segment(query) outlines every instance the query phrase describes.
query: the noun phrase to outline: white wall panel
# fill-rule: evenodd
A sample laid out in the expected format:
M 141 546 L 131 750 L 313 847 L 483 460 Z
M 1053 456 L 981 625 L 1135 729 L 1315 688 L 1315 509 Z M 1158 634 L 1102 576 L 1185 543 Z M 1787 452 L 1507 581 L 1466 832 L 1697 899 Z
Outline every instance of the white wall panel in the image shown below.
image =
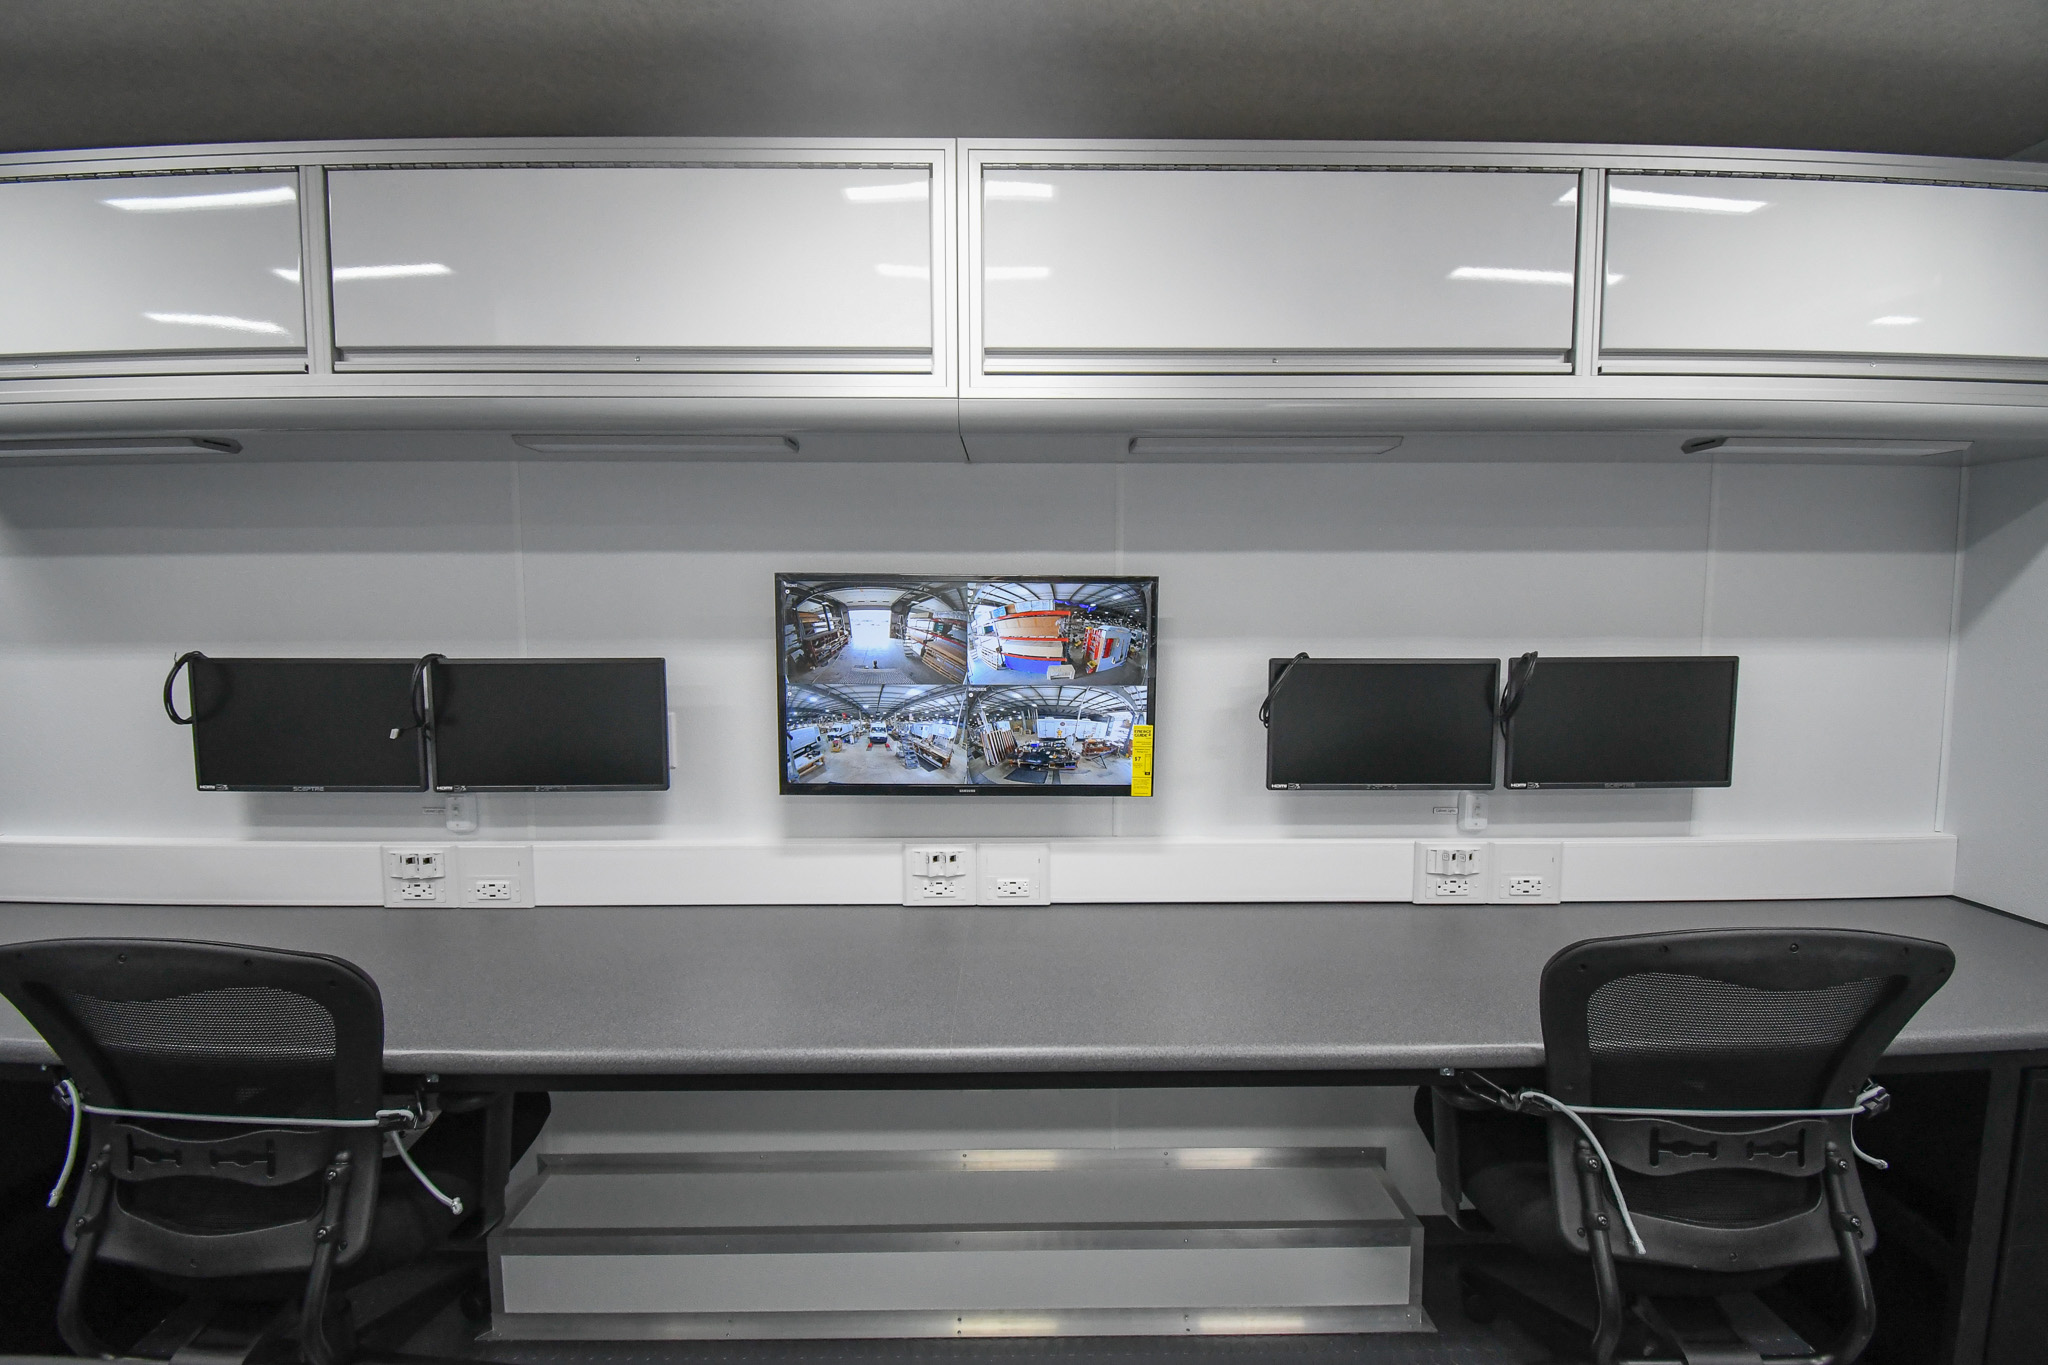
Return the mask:
M 0 183 L 0 356 L 71 358 L 207 353 L 294 353 L 305 348 L 296 173 L 160 176 Z
M 1609 178 L 1603 352 L 1778 353 L 2048 358 L 2048 191 L 1789 179 L 1614 175 Z M 1626 361 L 1607 354 L 1609 368 Z
M 990 167 L 982 179 L 982 342 L 992 353 L 991 368 L 1033 369 L 1028 356 L 1008 366 L 999 353 L 1123 351 L 1525 352 L 1558 360 L 1571 344 L 1576 207 L 1566 201 L 1578 178 L 1564 174 L 1274 169 L 1066 169 Z
M 1953 469 L 1731 465 L 1716 470 L 1711 581 L 1704 624 L 1707 652 L 1741 656 L 1734 788 L 1699 791 L 1694 802 L 1697 829 L 1719 833 L 1767 833 L 1789 828 L 1821 832 L 1913 832 L 1933 829 L 1944 731 L 1929 720 L 1946 710 L 1961 473 Z
M 2048 713 L 2041 700 L 2048 669 L 2048 485 L 2048 459 L 1971 469 L 1945 824 L 1958 836 L 1958 894 L 2048 922 Z
M 846 894 L 868 899 L 893 876 L 888 861 L 835 861 L 839 842 L 939 836 L 1087 840 L 1073 867 L 1094 877 L 1122 841 L 1134 850 L 1113 884 L 1125 895 L 1158 867 L 1179 876 L 1175 845 L 1242 846 L 1275 870 L 1241 869 L 1246 894 L 1388 895 L 1395 879 L 1359 847 L 1276 853 L 1289 839 L 1390 840 L 1450 831 L 1431 793 L 1268 793 L 1256 710 L 1268 656 L 1731 651 L 1745 656 L 1736 786 L 1724 791 L 1494 793 L 1493 832 L 1500 836 L 1856 836 L 1933 830 L 1957 476 L 1940 470 L 1538 464 L 1131 468 L 429 463 L 0 469 L 0 829 L 23 838 L 376 839 L 440 834 L 430 798 L 390 795 L 235 795 L 194 792 L 188 735 L 161 716 L 159 680 L 179 649 L 287 654 L 649 654 L 667 658 L 682 764 L 670 793 L 483 795 L 481 838 L 578 844 L 536 857 L 536 879 L 570 902 L 620 888 L 757 880 L 744 899 L 812 899 L 854 869 Z M 1066 572 L 1161 576 L 1159 796 L 1150 800 L 941 801 L 777 795 L 770 574 L 867 568 L 943 573 Z M 1202 894 L 1168 878 L 1158 894 Z
M 630 350 L 914 352 L 926 370 L 933 344 L 932 177 L 928 168 L 837 167 L 483 168 L 336 171 L 329 175 L 336 342 L 346 358 L 410 352 Z

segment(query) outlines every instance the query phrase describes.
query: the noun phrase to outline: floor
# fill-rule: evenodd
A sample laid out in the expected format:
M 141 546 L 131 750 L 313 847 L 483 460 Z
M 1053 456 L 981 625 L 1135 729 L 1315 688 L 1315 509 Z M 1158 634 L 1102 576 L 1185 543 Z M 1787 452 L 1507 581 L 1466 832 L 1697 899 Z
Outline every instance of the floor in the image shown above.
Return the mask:
M 999 784 L 1004 783 L 1067 786 L 1128 786 L 1131 781 L 1131 761 L 1128 757 L 1109 759 L 1086 758 L 1073 770 L 1020 769 L 1006 763 L 998 765 L 992 770 L 977 761 L 970 766 L 971 780 L 977 783 Z
M 795 675 L 792 681 L 820 684 L 926 685 L 936 686 L 954 685 L 949 679 L 919 659 L 910 656 L 904 641 L 890 640 L 872 647 L 850 644 L 837 655 L 815 670 Z
M 1045 674 L 1004 667 L 993 667 L 978 653 L 971 657 L 968 681 L 970 685 L 1014 684 L 1049 685 Z M 1092 673 L 1077 670 L 1076 679 L 1068 680 L 1071 684 L 1094 686 L 1141 686 L 1147 681 L 1142 661 L 1128 660 L 1122 664 Z
M 905 767 L 895 740 L 884 746 L 869 747 L 864 737 L 859 737 L 835 754 L 827 750 L 825 768 L 806 777 L 805 782 L 828 782 L 858 784 L 894 784 L 925 782 L 955 786 L 965 781 L 965 760 L 957 750 L 950 768 L 927 769 L 920 765 Z

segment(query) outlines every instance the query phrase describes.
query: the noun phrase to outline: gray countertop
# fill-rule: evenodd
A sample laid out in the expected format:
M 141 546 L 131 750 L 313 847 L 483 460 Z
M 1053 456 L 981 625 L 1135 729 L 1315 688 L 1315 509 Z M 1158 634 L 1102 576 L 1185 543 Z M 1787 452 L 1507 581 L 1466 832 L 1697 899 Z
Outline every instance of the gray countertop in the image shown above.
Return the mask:
M 985 1073 L 1063 1071 L 1374 1070 L 1542 1064 L 1536 985 L 1544 960 L 1580 938 L 1657 930 L 1742 925 L 1860 927 L 1942 940 L 1957 952 L 1957 974 L 1896 1041 L 1894 1056 L 2048 1049 L 2048 929 L 1944 897 L 1894 900 L 1591 904 L 1538 907 L 1419 907 L 1383 904 L 1136 905 L 987 909 L 787 906 L 414 910 L 0 904 L 0 942 L 75 936 L 189 937 L 323 951 L 357 962 L 381 984 L 389 1068 L 405 1072 L 627 1075 Z M 52 1055 L 16 1012 L 0 1001 L 0 1062 L 48 1062 Z

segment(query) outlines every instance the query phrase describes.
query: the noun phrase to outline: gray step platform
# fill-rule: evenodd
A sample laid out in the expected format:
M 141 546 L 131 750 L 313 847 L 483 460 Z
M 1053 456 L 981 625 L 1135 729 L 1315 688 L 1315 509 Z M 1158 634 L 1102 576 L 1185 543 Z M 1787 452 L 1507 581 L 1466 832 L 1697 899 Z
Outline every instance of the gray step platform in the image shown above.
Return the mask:
M 1368 1148 L 1154 1148 L 732 1153 L 676 1155 L 542 1155 L 540 1173 L 490 1242 L 496 1340 L 1073 1336 L 1433 1331 L 1421 1304 L 1422 1228 L 1385 1176 L 1383 1152 Z

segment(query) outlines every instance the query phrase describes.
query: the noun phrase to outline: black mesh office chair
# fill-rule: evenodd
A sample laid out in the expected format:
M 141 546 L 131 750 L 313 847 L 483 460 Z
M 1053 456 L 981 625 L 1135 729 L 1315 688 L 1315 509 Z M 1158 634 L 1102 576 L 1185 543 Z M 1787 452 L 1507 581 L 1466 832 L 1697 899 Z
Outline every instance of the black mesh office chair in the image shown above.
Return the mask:
M 1858 1175 L 1852 1119 L 1885 1103 L 1866 1079 L 1897 1032 L 1950 975 L 1954 955 L 1940 943 L 1858 931 L 1736 929 L 1644 935 L 1579 942 L 1551 958 L 1540 979 L 1547 1088 L 1508 1094 L 1478 1078 L 1418 1094 L 1418 1114 L 1433 1139 L 1447 1213 L 1466 1197 L 1521 1253 L 1472 1259 L 1464 1273 L 1476 1305 L 1500 1304 L 1551 1341 L 1606 1365 L 1619 1353 L 1689 1364 L 1771 1361 L 1848 1365 L 1867 1346 L 1876 1320 L 1865 1258 L 1876 1239 Z M 1815 1352 L 1754 1297 L 1797 1266 L 1838 1260 L 1848 1283 L 1852 1319 L 1832 1348 Z
M 214 1301 L 296 1297 L 299 1348 L 314 1365 L 333 1365 L 351 1350 L 349 1323 L 330 1308 L 329 1286 L 409 1260 L 446 1238 L 464 1208 L 476 1204 L 475 1168 L 434 1171 L 435 1192 L 408 1177 L 382 1182 L 384 1133 L 417 1122 L 402 1110 L 382 1110 L 383 1013 L 378 987 L 360 968 L 326 955 L 211 943 L 139 939 L 44 941 L 0 948 L 0 989 L 59 1055 L 76 1118 L 84 1119 L 64 1239 L 71 1256 L 57 1314 L 63 1339 L 81 1356 L 106 1354 L 86 1320 L 83 1291 L 96 1260 L 135 1267 L 171 1289 Z M 241 1347 L 253 1349 L 291 1323 L 289 1309 Z M 224 1122 L 91 1112 L 108 1109 L 228 1119 Z M 321 1127 L 264 1121 L 303 1120 Z

